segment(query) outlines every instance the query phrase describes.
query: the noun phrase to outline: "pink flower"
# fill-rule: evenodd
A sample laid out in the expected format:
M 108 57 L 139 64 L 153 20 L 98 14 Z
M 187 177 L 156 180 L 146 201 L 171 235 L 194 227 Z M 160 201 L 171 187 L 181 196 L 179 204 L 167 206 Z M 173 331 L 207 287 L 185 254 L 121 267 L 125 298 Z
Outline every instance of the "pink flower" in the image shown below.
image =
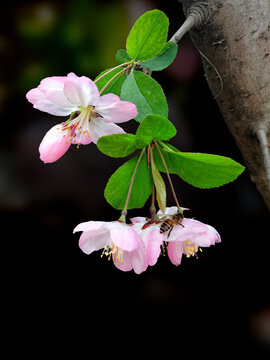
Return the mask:
M 134 228 L 140 236 L 145 246 L 146 250 L 147 263 L 151 266 L 155 265 L 161 252 L 161 247 L 164 251 L 164 239 L 165 239 L 164 235 L 160 233 L 160 223 L 146 224 L 148 223 L 148 219 L 144 217 L 136 217 L 131 219 Z
M 157 214 L 159 217 L 159 222 L 158 220 L 151 224 L 147 224 L 147 218 L 142 217 L 138 217 L 131 219 L 134 228 L 140 235 L 146 247 L 147 261 L 150 266 L 155 265 L 161 253 L 165 254 L 166 248 L 171 262 L 175 265 L 179 265 L 181 262 L 182 254 L 184 254 L 188 257 L 192 256 L 196 256 L 201 247 L 207 247 L 221 241 L 220 236 L 214 228 L 208 225 L 193 219 L 183 218 L 180 225 L 174 225 L 171 232 L 167 231 L 163 233 L 159 232 L 163 221 L 170 218 L 177 213 L 177 207 L 166 208 L 164 216 L 160 210 Z M 184 207 L 182 210 L 186 210 Z
M 82 251 L 87 254 L 90 254 L 94 251 L 104 249 L 100 257 L 107 256 L 109 260 L 112 259 L 115 266 L 122 271 L 129 271 L 133 269 L 135 273 L 139 274 L 147 269 L 146 250 L 139 235 L 132 227 L 133 226 L 117 221 L 110 222 L 94 221 L 90 221 L 79 224 L 74 230 L 74 232 L 83 231 L 83 232 L 79 240 L 79 245 Z
M 174 226 L 169 238 L 168 251 L 168 255 L 171 261 L 175 265 L 180 265 L 183 253 L 188 257 L 192 256 L 196 256 L 201 247 L 208 247 L 217 243 L 222 242 L 219 233 L 211 226 L 203 223 L 194 219 L 190 219 L 184 217 L 181 223 L 184 226 Z M 167 215 L 173 215 L 177 213 L 177 207 L 169 207 L 171 208 L 166 208 L 165 213 Z
M 56 76 L 43 79 L 38 87 L 31 90 L 26 94 L 28 101 L 32 103 L 36 109 L 58 116 L 71 116 L 68 120 L 51 128 L 46 134 L 39 147 L 40 157 L 45 163 L 50 163 L 59 159 L 68 149 L 71 144 L 84 145 L 94 142 L 96 144 L 99 137 L 124 132 L 122 128 L 115 124 L 125 122 L 137 116 L 137 110 L 135 105 L 128 101 L 121 101 L 117 95 L 112 94 L 108 94 L 101 96 L 95 82 L 85 76 L 79 77 L 72 72 L 66 76 Z

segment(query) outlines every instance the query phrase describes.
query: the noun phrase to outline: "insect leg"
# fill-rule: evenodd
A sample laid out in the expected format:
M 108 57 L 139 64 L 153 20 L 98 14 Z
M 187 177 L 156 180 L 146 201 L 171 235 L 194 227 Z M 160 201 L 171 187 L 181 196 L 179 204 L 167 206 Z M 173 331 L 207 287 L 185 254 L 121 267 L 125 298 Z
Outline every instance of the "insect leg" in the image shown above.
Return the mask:
M 172 230 L 173 230 L 173 228 L 172 226 L 168 233 L 167 237 L 168 239 L 170 235 Z

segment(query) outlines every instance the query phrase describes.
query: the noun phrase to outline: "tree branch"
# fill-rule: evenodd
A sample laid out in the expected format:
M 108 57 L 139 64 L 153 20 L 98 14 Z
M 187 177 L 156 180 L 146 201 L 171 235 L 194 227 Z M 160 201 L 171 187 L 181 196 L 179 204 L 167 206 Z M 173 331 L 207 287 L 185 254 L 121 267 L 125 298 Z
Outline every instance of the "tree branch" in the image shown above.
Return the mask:
M 188 30 L 195 45 L 202 56 L 202 60 L 208 83 L 213 94 L 218 94 L 217 103 L 232 134 L 242 154 L 251 178 L 255 183 L 265 202 L 270 211 L 270 157 L 269 153 L 270 131 L 270 63 L 269 59 L 270 49 L 270 5 L 269 0 L 260 0 L 260 5 L 254 0 L 206 0 L 202 1 L 190 0 L 181 0 L 187 18 L 185 22 L 172 38 L 172 41 L 178 41 Z M 204 16 L 198 15 L 198 7 Z

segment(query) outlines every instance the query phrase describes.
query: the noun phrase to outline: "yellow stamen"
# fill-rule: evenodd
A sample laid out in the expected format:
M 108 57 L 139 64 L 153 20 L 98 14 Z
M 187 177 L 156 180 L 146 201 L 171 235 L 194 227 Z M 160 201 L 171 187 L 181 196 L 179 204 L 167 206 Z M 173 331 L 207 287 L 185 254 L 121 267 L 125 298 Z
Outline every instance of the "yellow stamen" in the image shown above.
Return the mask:
M 109 261 L 112 257 L 112 259 L 115 265 L 124 261 L 123 256 L 123 250 L 116 246 L 114 243 L 111 242 L 105 246 L 101 255 L 101 259 L 105 254 L 108 258 Z
M 200 247 L 199 249 L 199 246 L 195 244 L 191 241 L 190 240 L 186 240 L 184 245 L 185 249 L 186 257 L 188 258 L 192 256 L 198 257 L 197 254 L 198 250 L 202 251 Z

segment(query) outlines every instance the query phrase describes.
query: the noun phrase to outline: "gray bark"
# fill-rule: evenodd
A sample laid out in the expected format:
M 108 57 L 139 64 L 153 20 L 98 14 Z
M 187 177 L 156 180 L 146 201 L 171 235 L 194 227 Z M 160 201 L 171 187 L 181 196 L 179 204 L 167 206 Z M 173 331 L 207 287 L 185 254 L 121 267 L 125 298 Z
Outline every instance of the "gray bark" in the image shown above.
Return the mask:
M 269 153 L 270 135 L 270 0 L 209 0 L 201 1 L 183 0 L 184 12 L 188 14 L 191 5 L 198 3 L 207 9 L 207 15 L 197 28 L 190 31 L 191 38 L 201 54 L 207 81 L 228 126 L 242 154 L 251 178 L 255 183 L 265 202 L 270 211 L 270 157 Z

